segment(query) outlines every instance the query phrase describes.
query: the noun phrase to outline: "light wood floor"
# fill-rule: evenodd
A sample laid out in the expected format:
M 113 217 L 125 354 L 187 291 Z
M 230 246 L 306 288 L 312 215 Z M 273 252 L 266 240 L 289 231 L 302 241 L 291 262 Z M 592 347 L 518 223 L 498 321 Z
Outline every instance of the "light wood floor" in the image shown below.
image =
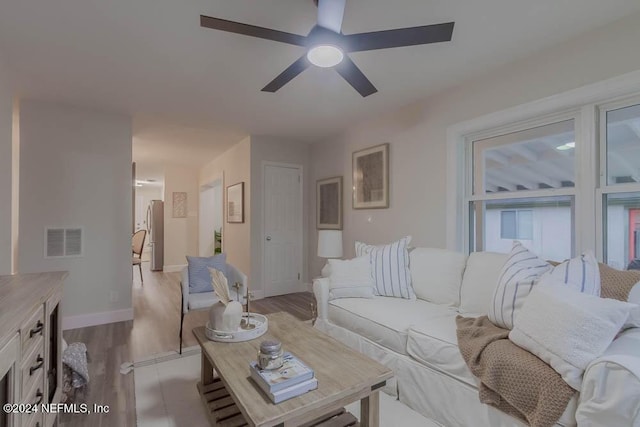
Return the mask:
M 63 336 L 67 342 L 84 342 L 88 348 L 90 385 L 86 395 L 86 403 L 107 405 L 111 408 L 109 414 L 92 414 L 88 415 L 68 414 L 61 416 L 61 425 L 70 426 L 135 426 L 134 377 L 132 373 L 125 375 L 120 375 L 120 365 L 126 362 L 138 360 L 154 354 L 178 350 L 179 342 L 180 298 L 179 273 L 149 272 L 149 263 L 143 263 L 144 286 L 140 285 L 140 280 L 137 269 L 134 274 L 133 291 L 134 321 L 124 322 L 65 331 Z M 263 299 L 252 303 L 251 311 L 266 314 L 285 310 L 303 321 L 311 318 L 310 304 L 314 301 L 311 293 L 301 293 Z M 198 345 L 191 331 L 194 327 L 205 325 L 208 315 L 207 310 L 200 310 L 186 314 L 184 324 L 184 347 Z

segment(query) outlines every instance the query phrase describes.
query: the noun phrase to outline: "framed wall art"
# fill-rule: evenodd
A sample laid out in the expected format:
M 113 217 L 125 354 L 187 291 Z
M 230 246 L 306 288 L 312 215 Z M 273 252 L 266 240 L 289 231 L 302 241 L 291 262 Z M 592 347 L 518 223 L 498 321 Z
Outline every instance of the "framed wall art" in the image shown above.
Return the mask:
M 227 187 L 227 223 L 244 223 L 244 182 L 240 182 L 240 183 L 233 185 Z
M 187 192 L 172 192 L 172 218 L 187 218 Z
M 342 176 L 329 178 L 323 179 L 317 181 L 316 196 L 316 211 L 317 229 L 342 230 L 342 196 L 343 180 Z
M 353 209 L 389 208 L 389 143 L 380 145 L 353 152 L 352 164 L 353 174 Z

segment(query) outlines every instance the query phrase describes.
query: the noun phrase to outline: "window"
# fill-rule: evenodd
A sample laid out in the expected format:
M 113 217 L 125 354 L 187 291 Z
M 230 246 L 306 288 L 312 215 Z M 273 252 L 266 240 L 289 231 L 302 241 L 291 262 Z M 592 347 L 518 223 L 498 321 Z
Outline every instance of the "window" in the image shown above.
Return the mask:
M 602 197 L 602 210 L 603 260 L 613 267 L 621 269 L 632 268 L 640 263 L 640 237 L 640 103 L 635 103 L 604 105 L 600 110 L 601 132 L 601 158 L 600 185 Z
M 522 239 L 531 240 L 533 237 L 533 210 L 502 210 L 500 213 L 501 228 L 500 235 L 502 239 Z
M 576 145 L 575 118 L 571 117 L 564 120 L 553 121 L 534 126 L 526 126 L 511 132 L 496 132 L 470 139 L 471 162 L 473 170 L 468 200 L 469 206 L 469 247 L 471 251 L 509 252 L 513 239 L 522 240 L 524 245 L 547 259 L 562 260 L 572 256 L 574 243 L 575 149 Z
M 509 252 L 513 239 L 521 240 L 524 245 L 544 258 L 560 261 L 587 250 L 594 250 L 598 259 L 618 269 L 640 269 L 640 74 L 623 81 L 614 79 L 461 123 L 448 129 L 448 207 L 447 239 L 449 248 L 483 251 Z

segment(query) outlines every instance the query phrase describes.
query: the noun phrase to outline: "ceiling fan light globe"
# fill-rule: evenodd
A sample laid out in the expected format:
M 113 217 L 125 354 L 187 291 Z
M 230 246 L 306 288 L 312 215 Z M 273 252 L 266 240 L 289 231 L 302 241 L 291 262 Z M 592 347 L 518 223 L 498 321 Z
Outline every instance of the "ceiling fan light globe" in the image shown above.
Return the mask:
M 341 63 L 344 58 L 344 54 L 342 50 L 334 45 L 319 45 L 311 48 L 307 54 L 307 59 L 314 65 L 323 68 L 328 68 L 333 67 Z

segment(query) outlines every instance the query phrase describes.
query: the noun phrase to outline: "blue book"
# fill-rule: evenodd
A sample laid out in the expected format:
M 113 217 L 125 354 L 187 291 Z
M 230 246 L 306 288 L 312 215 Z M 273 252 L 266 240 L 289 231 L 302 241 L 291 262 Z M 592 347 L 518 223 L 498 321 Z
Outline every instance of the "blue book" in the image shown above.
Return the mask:
M 316 377 L 311 379 L 303 382 L 281 390 L 273 393 L 267 393 L 273 402 L 276 404 L 281 402 L 298 396 L 313 390 L 317 389 L 318 383 Z
M 283 367 L 271 370 L 264 370 L 259 368 L 256 361 L 250 362 L 250 369 L 251 377 L 262 390 L 268 394 L 277 392 L 281 390 L 286 389 L 295 385 L 314 378 L 314 371 L 289 352 L 285 352 L 283 358 Z

